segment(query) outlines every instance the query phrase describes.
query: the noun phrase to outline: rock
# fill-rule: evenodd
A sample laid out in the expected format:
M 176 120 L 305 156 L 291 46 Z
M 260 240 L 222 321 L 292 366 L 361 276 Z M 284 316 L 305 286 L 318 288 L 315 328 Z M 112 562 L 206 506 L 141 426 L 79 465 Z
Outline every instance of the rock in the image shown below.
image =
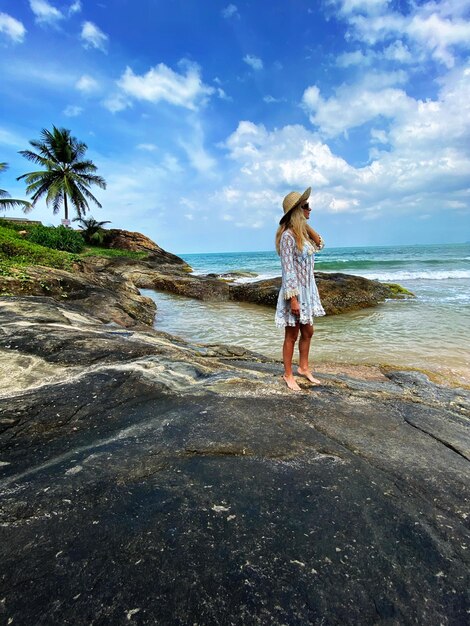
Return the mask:
M 83 272 L 79 273 L 39 266 L 31 266 L 23 268 L 20 275 L 12 276 L 0 276 L 0 292 L 15 295 L 47 295 L 59 301 L 66 300 L 74 305 L 76 309 L 90 313 L 103 322 L 114 322 L 123 326 L 130 327 L 140 324 L 152 324 L 155 316 L 156 306 L 152 299 L 142 296 L 132 282 L 112 273 Z
M 280 381 L 281 364 L 228 350 L 208 350 L 161 333 L 106 325 L 63 302 L 34 298 L 0 298 L 0 354 L 7 354 L 10 366 L 0 372 L 0 575 L 2 586 L 0 614 L 5 624 L 200 624 L 465 624 L 469 605 L 468 509 L 470 478 L 468 447 L 469 391 L 438 387 L 419 374 L 392 371 L 374 379 L 318 373 L 323 383 L 293 396 Z M 29 388 L 11 392 L 7 385 L 32 357 L 61 375 L 50 380 L 31 379 Z
M 140 233 L 117 229 L 104 230 L 104 238 L 103 242 L 106 247 L 123 250 L 146 252 L 150 254 L 152 259 L 155 263 L 175 265 L 183 265 L 189 267 L 184 260 L 177 256 L 164 250 L 149 238 Z
M 92 259 L 87 259 L 84 265 L 84 271 L 93 271 L 105 272 L 110 275 L 118 275 L 141 289 L 154 289 L 203 300 L 212 300 L 225 301 L 230 298 L 227 283 L 214 278 L 208 278 L 204 276 L 190 275 L 185 267 L 174 267 L 156 263 L 152 260 L 138 260 L 121 257 L 110 259 L 106 259 L 102 257 L 97 257 Z
M 377 281 L 373 281 L 362 277 L 339 273 L 326 273 L 316 272 L 315 276 L 322 303 L 327 315 L 342 313 L 363 308 L 375 306 L 389 298 L 395 297 L 392 290 L 387 286 Z M 232 299 L 244 301 L 276 307 L 279 290 L 281 286 L 281 277 L 248 283 L 230 285 L 230 295 Z
M 229 300 L 250 302 L 275 307 L 281 283 L 281 278 L 276 278 L 245 283 L 236 283 L 220 279 L 220 275 L 210 274 L 206 276 L 188 274 L 187 268 L 154 263 L 150 260 L 136 260 L 123 257 L 111 259 L 98 257 L 84 261 L 84 267 L 88 266 L 90 271 L 105 271 L 111 274 L 117 274 L 129 281 L 139 288 L 159 290 L 202 300 L 223 301 Z M 375 306 L 389 298 L 395 297 L 395 290 L 384 284 L 361 277 L 345 274 L 316 272 L 316 278 L 321 300 L 327 314 L 336 314 L 358 309 Z

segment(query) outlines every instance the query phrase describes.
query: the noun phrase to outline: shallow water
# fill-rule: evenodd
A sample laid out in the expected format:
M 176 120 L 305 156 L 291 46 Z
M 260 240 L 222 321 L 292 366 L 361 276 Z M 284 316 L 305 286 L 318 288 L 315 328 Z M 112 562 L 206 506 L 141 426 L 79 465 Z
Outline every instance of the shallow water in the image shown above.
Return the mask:
M 470 385 L 470 244 L 465 244 L 424 245 L 340 248 L 326 248 L 316 256 L 316 271 L 340 271 L 386 282 L 397 282 L 415 294 L 417 299 L 389 301 L 377 307 L 342 315 L 319 318 L 316 322 L 312 351 L 313 358 L 322 361 L 362 364 L 387 364 L 398 367 L 418 368 L 437 373 L 444 380 Z M 284 331 L 274 328 L 274 309 L 243 303 L 207 303 L 165 294 L 146 292 L 156 300 L 158 307 L 156 328 L 199 342 L 236 344 L 280 359 Z M 255 275 L 238 279 L 244 282 L 281 275 L 280 259 L 274 251 L 256 252 L 182 255 L 198 274 L 251 271 Z
M 470 362 L 469 351 L 470 307 L 458 307 L 452 316 L 452 310 L 426 301 L 423 295 L 423 299 L 389 301 L 377 307 L 340 315 L 323 317 L 316 320 L 311 354 L 313 361 L 365 364 L 386 364 L 398 367 L 408 367 L 422 369 L 436 373 L 439 379 L 458 384 L 470 385 Z M 280 359 L 284 331 L 274 326 L 274 309 L 247 303 L 223 302 L 205 302 L 165 293 L 143 290 L 143 294 L 153 298 L 158 306 L 155 328 L 196 342 L 233 344 Z

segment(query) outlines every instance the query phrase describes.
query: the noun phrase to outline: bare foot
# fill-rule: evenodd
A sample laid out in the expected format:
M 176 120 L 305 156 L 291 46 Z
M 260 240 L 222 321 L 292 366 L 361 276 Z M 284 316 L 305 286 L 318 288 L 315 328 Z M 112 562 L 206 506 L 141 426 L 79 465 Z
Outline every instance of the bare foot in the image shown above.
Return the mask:
M 309 370 L 305 370 L 299 367 L 297 371 L 299 375 L 304 377 L 308 379 L 311 383 L 316 384 L 322 384 L 322 383 L 319 379 L 315 378 Z
M 287 376 L 288 375 L 283 375 L 283 379 L 286 383 L 289 389 L 290 389 L 294 391 L 301 391 L 301 389 L 297 383 L 293 375 Z

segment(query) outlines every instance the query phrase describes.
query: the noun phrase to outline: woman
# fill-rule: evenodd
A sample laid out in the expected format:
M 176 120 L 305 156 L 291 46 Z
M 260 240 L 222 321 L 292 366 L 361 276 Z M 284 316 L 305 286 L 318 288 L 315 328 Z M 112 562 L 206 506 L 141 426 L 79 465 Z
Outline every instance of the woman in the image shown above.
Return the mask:
M 313 333 L 313 317 L 325 315 L 320 299 L 314 276 L 314 253 L 324 247 L 324 243 L 320 235 L 307 225 L 311 210 L 308 200 L 312 188 L 308 188 L 303 194 L 294 191 L 288 194 L 283 201 L 284 214 L 276 234 L 276 249 L 281 258 L 282 272 L 282 284 L 278 299 L 275 320 L 277 326 L 286 328 L 283 348 L 284 380 L 289 388 L 294 391 L 301 391 L 292 373 L 292 361 L 294 348 L 300 330 L 298 374 L 315 384 L 322 382 L 313 377 L 309 368 L 308 359 L 311 340 Z

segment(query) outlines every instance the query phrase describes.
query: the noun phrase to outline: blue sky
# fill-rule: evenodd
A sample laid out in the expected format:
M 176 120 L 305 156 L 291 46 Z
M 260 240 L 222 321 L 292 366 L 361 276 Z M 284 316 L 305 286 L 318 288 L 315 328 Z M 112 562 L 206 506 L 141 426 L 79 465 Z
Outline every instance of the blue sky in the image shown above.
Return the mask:
M 15 197 L 25 198 L 25 187 L 16 177 L 35 168 L 18 153 L 45 128 L 65 127 L 88 145 L 88 153 L 107 182 L 107 191 L 94 190 L 104 207 L 90 212 L 96 219 L 112 220 L 111 227 L 142 231 L 166 249 L 177 253 L 271 250 L 284 194 L 312 186 L 312 224 L 331 246 L 458 242 L 470 240 L 470 0 L 417 1 L 399 0 L 279 0 L 230 3 L 216 0 L 0 0 L 0 63 L 1 75 L 0 160 L 10 165 L 0 178 L 0 186 Z M 54 225 L 61 219 L 40 202 L 29 216 Z M 21 216 L 20 208 L 7 215 Z

